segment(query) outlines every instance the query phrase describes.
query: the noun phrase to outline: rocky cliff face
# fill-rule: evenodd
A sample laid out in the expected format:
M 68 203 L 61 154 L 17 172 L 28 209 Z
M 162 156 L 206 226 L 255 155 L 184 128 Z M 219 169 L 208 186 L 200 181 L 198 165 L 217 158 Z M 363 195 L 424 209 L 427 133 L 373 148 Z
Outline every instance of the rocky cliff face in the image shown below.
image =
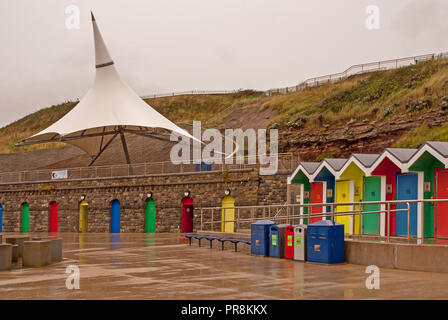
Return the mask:
M 315 161 L 320 155 L 325 154 L 336 157 L 348 157 L 353 153 L 381 153 L 385 148 L 392 147 L 405 134 L 426 124 L 430 127 L 441 126 L 448 122 L 448 110 L 430 110 L 429 112 L 412 116 L 408 114 L 403 114 L 384 121 L 355 121 L 342 125 L 328 127 L 318 132 L 301 129 L 294 131 L 287 132 L 279 147 L 281 152 L 290 152 L 299 153 L 301 157 L 304 161 Z

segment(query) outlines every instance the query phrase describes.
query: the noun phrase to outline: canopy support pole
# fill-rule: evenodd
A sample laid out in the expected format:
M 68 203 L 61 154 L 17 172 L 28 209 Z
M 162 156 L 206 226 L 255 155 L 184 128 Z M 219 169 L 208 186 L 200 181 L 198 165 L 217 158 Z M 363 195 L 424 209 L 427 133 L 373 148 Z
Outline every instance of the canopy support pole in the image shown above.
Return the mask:
M 104 147 L 100 149 L 99 153 L 93 157 L 93 158 L 88 165 L 89 167 L 93 165 L 94 163 L 98 158 L 111 143 L 115 138 L 118 134 L 118 133 L 119 132 L 115 133 L 113 137 L 108 141 Z
M 125 154 L 127 164 L 129 165 L 131 164 L 130 159 L 130 158 L 126 142 L 125 137 L 122 131 L 120 131 L 120 135 L 123 148 L 123 150 Z M 131 176 L 133 174 L 132 169 L 133 168 L 129 167 L 129 172 Z

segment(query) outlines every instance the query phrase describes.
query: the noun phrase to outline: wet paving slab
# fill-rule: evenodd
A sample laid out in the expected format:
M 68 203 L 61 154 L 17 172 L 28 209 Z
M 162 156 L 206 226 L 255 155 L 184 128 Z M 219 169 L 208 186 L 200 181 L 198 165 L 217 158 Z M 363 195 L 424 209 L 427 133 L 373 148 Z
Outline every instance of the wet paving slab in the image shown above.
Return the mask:
M 368 290 L 365 285 L 368 275 L 365 266 L 347 264 L 325 265 L 250 255 L 245 251 L 236 253 L 231 250 L 211 250 L 206 246 L 198 248 L 196 241 L 192 246 L 179 234 L 94 234 L 60 233 L 56 235 L 63 238 L 63 261 L 39 268 L 21 268 L 20 261 L 9 271 L 0 271 L 0 299 L 204 299 L 232 300 L 237 299 L 260 299 L 264 300 L 283 299 L 448 299 L 448 274 L 408 271 L 380 268 L 380 290 Z M 79 267 L 80 273 L 80 290 L 69 290 L 66 286 L 67 275 L 66 268 L 71 265 Z M 40 236 L 48 234 L 36 233 L 31 236 Z

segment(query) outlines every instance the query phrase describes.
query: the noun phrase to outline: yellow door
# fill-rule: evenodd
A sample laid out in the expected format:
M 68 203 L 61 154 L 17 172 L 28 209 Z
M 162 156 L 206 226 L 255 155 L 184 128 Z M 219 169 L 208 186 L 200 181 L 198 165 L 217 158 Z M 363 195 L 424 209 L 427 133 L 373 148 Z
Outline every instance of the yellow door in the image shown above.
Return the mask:
M 233 222 L 223 222 L 226 221 L 233 220 L 235 219 L 234 208 L 235 202 L 234 198 L 230 196 L 227 196 L 223 198 L 222 203 L 222 226 L 221 228 L 222 232 L 235 232 L 234 227 L 235 223 Z
M 335 202 L 338 203 L 349 203 L 351 198 L 350 196 L 351 188 L 351 180 L 345 181 L 336 181 Z M 350 217 L 347 215 L 343 216 L 339 216 L 335 217 L 335 221 L 339 223 L 344 224 L 344 232 L 349 234 Z M 343 206 L 337 206 L 335 212 L 346 212 L 350 211 L 350 206 L 345 205 Z
M 85 200 L 81 202 L 80 206 L 79 225 L 79 231 L 82 232 L 87 232 L 88 230 L 88 222 L 87 218 L 88 204 Z

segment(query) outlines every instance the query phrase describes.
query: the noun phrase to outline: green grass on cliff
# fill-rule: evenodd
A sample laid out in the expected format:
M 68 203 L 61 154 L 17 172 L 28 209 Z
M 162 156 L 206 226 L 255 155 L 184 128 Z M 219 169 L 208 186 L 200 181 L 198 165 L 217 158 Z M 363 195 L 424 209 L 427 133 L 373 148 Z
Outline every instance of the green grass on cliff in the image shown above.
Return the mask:
M 402 138 L 396 142 L 395 146 L 399 148 L 417 148 L 425 142 L 428 141 L 448 141 L 448 123 L 447 123 L 439 127 L 430 127 L 427 125 L 423 125 L 416 129 L 412 130 Z

